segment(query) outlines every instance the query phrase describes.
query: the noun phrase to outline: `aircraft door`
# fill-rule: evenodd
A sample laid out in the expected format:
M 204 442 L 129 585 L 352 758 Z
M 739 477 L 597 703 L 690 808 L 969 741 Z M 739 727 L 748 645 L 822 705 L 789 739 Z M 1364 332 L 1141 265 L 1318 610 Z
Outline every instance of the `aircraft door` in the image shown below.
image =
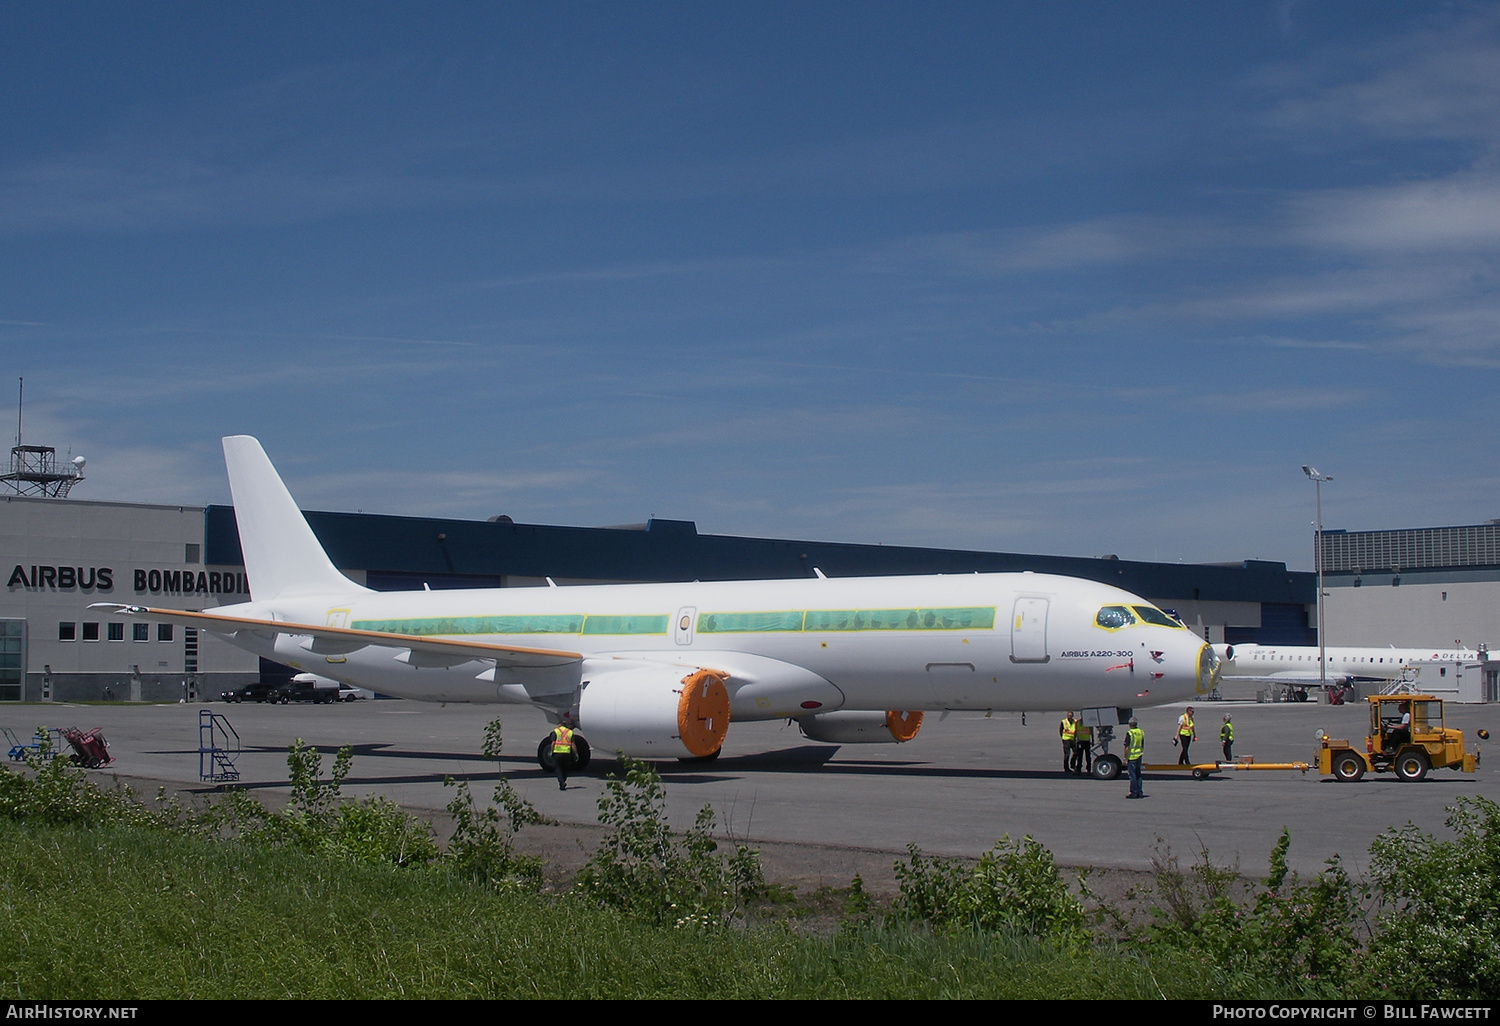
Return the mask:
M 1047 649 L 1047 620 L 1049 601 L 1046 597 L 1018 597 L 1015 603 L 1012 621 L 1012 646 L 1011 661 L 1017 663 L 1045 663 L 1051 661 Z
M 696 615 L 696 608 L 691 606 L 679 608 L 674 618 L 674 639 L 676 644 L 684 646 L 691 645 L 694 635 Z

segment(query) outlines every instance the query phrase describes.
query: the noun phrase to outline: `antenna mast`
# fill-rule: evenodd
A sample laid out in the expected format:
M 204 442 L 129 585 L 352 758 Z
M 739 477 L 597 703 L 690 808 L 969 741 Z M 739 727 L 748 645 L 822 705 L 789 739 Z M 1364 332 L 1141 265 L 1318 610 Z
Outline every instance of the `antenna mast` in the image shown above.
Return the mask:
M 0 485 L 20 496 L 55 498 L 66 498 L 73 485 L 84 479 L 82 471 L 86 461 L 82 456 L 75 457 L 61 468 L 58 464 L 55 447 L 22 445 L 22 404 L 24 400 L 24 378 L 20 378 L 16 445 L 12 447 L 9 473 L 0 474 Z

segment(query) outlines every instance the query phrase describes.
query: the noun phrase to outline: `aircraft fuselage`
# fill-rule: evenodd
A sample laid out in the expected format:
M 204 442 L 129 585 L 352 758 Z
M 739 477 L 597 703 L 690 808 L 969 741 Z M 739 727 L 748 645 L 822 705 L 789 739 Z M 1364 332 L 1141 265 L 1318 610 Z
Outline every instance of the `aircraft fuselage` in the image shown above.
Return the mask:
M 432 701 L 525 702 L 573 691 L 595 677 L 638 664 L 709 667 L 726 673 L 734 719 L 770 719 L 843 709 L 1058 709 L 1073 706 L 1135 706 L 1189 698 L 1209 688 L 1211 652 L 1185 628 L 1140 622 L 1109 629 L 1097 623 L 1101 607 L 1147 607 L 1145 601 L 1108 585 L 1045 574 L 960 575 L 627 585 L 357 594 L 343 600 L 312 596 L 222 608 L 220 614 L 352 628 L 392 635 L 454 639 L 579 653 L 583 660 L 552 667 L 498 667 L 479 659 L 434 666 L 408 651 L 376 646 L 329 652 L 302 636 L 239 631 L 228 640 L 296 668 L 402 697 Z

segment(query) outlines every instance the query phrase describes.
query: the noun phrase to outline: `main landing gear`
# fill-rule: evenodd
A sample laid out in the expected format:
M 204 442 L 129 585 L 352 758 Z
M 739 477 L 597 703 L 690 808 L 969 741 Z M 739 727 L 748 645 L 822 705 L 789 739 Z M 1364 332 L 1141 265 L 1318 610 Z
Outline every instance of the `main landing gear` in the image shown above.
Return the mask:
M 573 737 L 575 749 L 575 760 L 570 771 L 581 771 L 587 767 L 591 758 L 591 749 L 586 739 L 575 731 Z M 542 770 L 548 773 L 556 772 L 552 749 L 553 737 L 550 733 L 538 743 L 537 754 L 537 761 Z

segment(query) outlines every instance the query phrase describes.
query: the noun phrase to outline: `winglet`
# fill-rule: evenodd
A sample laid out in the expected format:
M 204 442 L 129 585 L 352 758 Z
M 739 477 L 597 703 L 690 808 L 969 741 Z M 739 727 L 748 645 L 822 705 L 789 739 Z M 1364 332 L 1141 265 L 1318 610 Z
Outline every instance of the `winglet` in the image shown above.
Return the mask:
M 256 438 L 241 435 L 225 437 L 222 441 L 244 559 L 253 599 L 259 601 L 290 594 L 320 594 L 341 595 L 368 590 L 352 582 L 334 567 Z

